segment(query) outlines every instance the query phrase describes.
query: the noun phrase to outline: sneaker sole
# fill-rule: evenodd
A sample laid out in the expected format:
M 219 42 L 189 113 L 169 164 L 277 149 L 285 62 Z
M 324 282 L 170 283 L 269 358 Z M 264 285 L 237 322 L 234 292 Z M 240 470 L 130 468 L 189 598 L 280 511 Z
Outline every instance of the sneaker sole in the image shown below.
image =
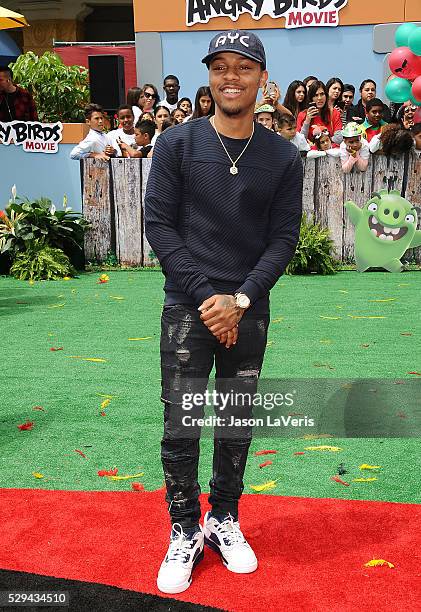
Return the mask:
M 242 567 L 232 565 L 225 559 L 219 547 L 211 540 L 205 536 L 204 541 L 205 545 L 206 545 L 219 555 L 221 559 L 224 566 L 230 571 L 234 573 L 238 573 L 242 574 L 251 573 L 257 569 L 258 565 L 257 559 L 256 562 L 248 566 Z
M 192 582 L 192 575 L 193 571 L 197 565 L 204 557 L 204 551 L 203 548 L 201 552 L 198 556 L 194 562 L 191 573 L 188 579 L 183 583 L 179 585 L 171 586 L 168 587 L 164 585 L 160 584 L 159 580 L 157 580 L 157 586 L 160 591 L 164 593 L 171 594 L 175 594 L 183 592 L 189 588 Z

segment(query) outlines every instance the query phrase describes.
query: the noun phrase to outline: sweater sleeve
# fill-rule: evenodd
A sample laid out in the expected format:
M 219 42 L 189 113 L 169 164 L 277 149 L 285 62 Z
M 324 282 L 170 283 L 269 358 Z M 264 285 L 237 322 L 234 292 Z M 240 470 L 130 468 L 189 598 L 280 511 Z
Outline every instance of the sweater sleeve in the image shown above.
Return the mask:
M 177 229 L 177 224 L 182 196 L 182 179 L 180 167 L 175 154 L 163 133 L 156 141 L 147 186 L 145 200 L 145 228 L 146 236 L 152 248 L 159 260 L 166 276 L 170 278 L 188 295 L 199 305 L 206 299 L 217 293 L 192 257 Z
M 237 291 L 246 294 L 253 303 L 259 298 L 267 294 L 283 273 L 294 254 L 298 242 L 302 212 L 303 167 L 298 151 L 284 174 L 283 181 L 279 186 L 272 202 L 269 223 L 270 229 L 266 248 L 256 265 L 247 276 L 245 281 Z

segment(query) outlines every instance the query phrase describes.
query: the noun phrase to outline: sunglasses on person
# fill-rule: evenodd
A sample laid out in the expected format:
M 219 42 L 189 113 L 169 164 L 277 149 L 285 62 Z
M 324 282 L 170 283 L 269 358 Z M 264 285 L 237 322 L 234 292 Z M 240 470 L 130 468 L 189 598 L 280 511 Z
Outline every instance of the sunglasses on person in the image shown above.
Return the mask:
M 417 108 L 415 105 L 411 105 L 413 106 L 406 106 L 404 109 L 404 114 L 406 114 L 411 111 L 411 112 L 415 112 Z
M 156 94 L 148 92 L 144 92 L 144 97 L 147 98 L 154 99 L 156 98 Z

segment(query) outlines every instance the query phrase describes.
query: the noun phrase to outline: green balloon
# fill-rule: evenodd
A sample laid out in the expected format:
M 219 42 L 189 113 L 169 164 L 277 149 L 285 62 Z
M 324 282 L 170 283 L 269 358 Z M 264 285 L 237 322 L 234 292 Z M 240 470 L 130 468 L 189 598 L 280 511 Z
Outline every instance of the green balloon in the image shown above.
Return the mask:
M 395 42 L 397 47 L 404 46 L 408 46 L 410 34 L 419 28 L 415 23 L 404 23 L 398 27 L 395 33 Z
M 413 30 L 409 35 L 408 40 L 408 45 L 412 52 L 416 55 L 421 56 L 421 27 L 415 29 L 417 30 Z
M 397 102 L 402 103 L 410 99 L 411 89 L 412 86 L 410 81 L 400 78 L 396 77 L 388 82 L 385 88 L 385 93 L 389 100 L 393 102 Z

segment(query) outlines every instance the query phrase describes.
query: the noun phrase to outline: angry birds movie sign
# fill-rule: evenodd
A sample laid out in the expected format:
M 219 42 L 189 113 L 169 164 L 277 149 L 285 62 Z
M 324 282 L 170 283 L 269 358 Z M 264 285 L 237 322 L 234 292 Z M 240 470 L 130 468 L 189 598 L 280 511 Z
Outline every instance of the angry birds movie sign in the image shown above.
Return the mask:
M 391 272 L 399 272 L 403 269 L 400 259 L 407 249 L 416 247 L 421 245 L 421 231 L 416 229 L 418 219 L 416 209 L 396 191 L 381 190 L 380 192 L 374 193 L 369 201 L 361 209 L 352 201 L 345 202 L 345 207 L 352 222 L 355 226 L 355 258 L 358 271 L 363 272 L 369 268 L 381 267 Z

